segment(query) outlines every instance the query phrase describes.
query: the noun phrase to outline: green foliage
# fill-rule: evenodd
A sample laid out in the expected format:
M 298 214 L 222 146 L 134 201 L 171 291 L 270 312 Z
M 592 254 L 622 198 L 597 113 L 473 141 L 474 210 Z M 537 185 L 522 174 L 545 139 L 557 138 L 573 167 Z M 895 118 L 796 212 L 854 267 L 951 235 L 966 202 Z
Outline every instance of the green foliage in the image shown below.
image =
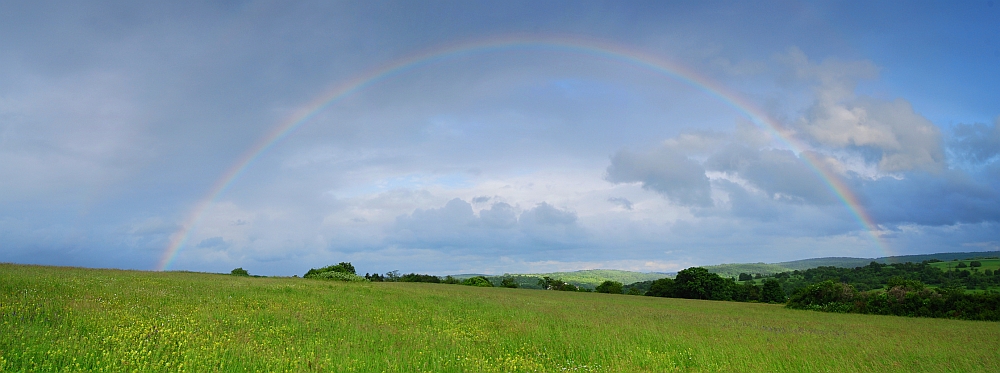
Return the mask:
M 982 262 L 974 260 L 970 262 L 970 267 L 975 268 L 982 267 Z
M 957 268 L 966 268 L 969 266 L 964 262 L 960 262 L 957 264 Z
M 565 282 L 560 279 L 554 279 L 548 276 L 544 276 L 538 280 L 538 285 L 543 289 L 547 290 L 568 291 L 580 291 L 580 288 L 572 284 Z
M 707 269 L 700 267 L 692 267 L 678 272 L 674 279 L 673 293 L 673 297 L 692 299 L 723 300 L 732 300 L 733 296 L 733 290 L 735 283 L 732 279 L 725 279 L 714 273 L 710 273 Z
M 595 288 L 595 291 L 599 293 L 619 294 L 623 294 L 623 284 L 619 282 L 609 280 L 602 283 Z
M 462 285 L 481 287 L 493 287 L 493 285 L 486 277 L 482 276 L 476 276 L 465 279 L 463 282 L 462 280 Z
M 745 273 L 740 273 L 738 277 L 738 281 L 751 281 L 753 280 L 753 276 L 751 274 Z
M 449 284 L 459 284 L 462 282 L 461 281 L 450 275 L 449 275 L 445 277 L 445 278 L 442 282 L 442 283 Z
M 791 269 L 777 264 L 755 263 L 740 263 L 738 264 L 725 264 L 706 266 L 700 267 L 707 270 L 708 272 L 717 274 L 721 277 L 728 278 L 732 277 L 734 278 L 738 277 L 740 273 L 744 273 L 751 274 L 755 273 L 764 274 L 772 274 L 781 272 L 790 271 Z
M 771 279 L 765 279 L 759 297 L 760 302 L 773 303 L 785 303 L 787 298 L 785 293 L 782 289 L 779 281 Z
M 665 278 L 654 281 L 651 285 L 650 288 L 645 295 L 651 296 L 662 297 L 673 297 L 674 291 L 674 280 L 669 278 Z
M 397 280 L 400 282 L 414 282 L 435 283 L 439 283 L 442 281 L 439 277 L 431 275 L 423 274 L 410 273 L 410 274 L 403 275 Z
M 342 272 L 334 271 L 326 271 L 328 272 L 316 273 L 307 278 L 318 279 L 335 280 L 339 281 L 354 282 L 369 282 L 369 280 L 364 277 L 358 276 L 354 274 Z
M 318 269 L 314 268 L 309 270 L 303 277 L 306 278 L 310 278 L 321 273 L 330 272 L 335 272 L 356 275 L 356 272 L 354 267 L 351 263 L 347 262 L 342 262 L 337 264 L 324 267 Z
M 248 272 L 249 271 L 247 271 L 241 267 L 232 270 L 230 274 L 236 276 L 250 276 Z
M 501 282 L 501 286 L 507 288 L 518 288 L 519 286 L 518 282 L 516 281 L 514 277 L 507 275 L 506 275 L 502 278 Z
M 531 282 L 537 285 L 537 280 L 545 277 L 556 278 L 568 283 L 573 284 L 577 287 L 588 287 L 593 288 L 606 281 L 616 281 L 624 284 L 628 284 L 645 281 L 650 281 L 666 277 L 666 274 L 656 273 L 647 273 L 618 270 L 612 270 L 597 269 L 593 270 L 585 270 L 570 272 L 559 272 L 521 275 L 535 278 Z M 518 281 L 524 287 L 525 281 Z

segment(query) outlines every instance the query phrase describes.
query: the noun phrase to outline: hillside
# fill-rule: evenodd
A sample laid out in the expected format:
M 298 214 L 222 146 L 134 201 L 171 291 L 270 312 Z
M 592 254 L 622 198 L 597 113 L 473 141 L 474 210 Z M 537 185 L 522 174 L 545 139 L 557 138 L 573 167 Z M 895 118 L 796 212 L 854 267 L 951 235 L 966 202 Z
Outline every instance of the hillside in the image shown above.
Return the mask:
M 776 263 L 777 265 L 788 268 L 791 270 L 804 270 L 824 266 L 851 268 L 868 265 L 871 261 L 878 261 L 878 259 L 866 258 L 836 257 L 826 257 L 824 258 L 815 258 Z
M 584 270 L 569 272 L 556 272 L 532 274 L 519 274 L 518 277 L 529 277 L 537 279 L 546 276 L 554 279 L 558 279 L 578 286 L 582 285 L 589 288 L 593 288 L 605 281 L 616 281 L 625 284 L 629 284 L 637 282 L 655 280 L 669 276 L 667 274 L 659 273 L 646 273 L 620 270 L 598 269 Z
M 793 270 L 779 264 L 755 263 L 733 263 L 727 264 L 704 266 L 703 267 L 712 273 L 715 273 L 725 278 L 738 278 L 739 273 L 756 274 L 760 274 L 765 275 L 789 271 Z

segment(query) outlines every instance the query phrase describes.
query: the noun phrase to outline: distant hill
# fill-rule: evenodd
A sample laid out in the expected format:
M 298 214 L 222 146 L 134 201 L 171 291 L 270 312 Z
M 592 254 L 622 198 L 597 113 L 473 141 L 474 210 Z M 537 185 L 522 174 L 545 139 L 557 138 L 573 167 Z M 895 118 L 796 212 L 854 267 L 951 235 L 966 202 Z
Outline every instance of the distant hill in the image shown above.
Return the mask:
M 816 258 L 792 261 L 776 263 L 777 265 L 788 268 L 791 270 L 804 270 L 824 266 L 851 268 L 864 266 L 869 264 L 873 261 L 878 261 L 878 259 L 870 258 L 833 257 L 826 257 L 824 258 Z
M 701 266 L 710 272 L 715 273 L 725 278 L 732 277 L 737 278 L 740 273 L 755 274 L 760 274 L 764 275 L 790 271 L 794 270 L 780 264 L 756 263 L 732 263 L 707 266 Z
M 775 263 L 736 263 L 701 266 L 710 272 L 718 274 L 723 277 L 737 277 L 741 273 L 765 275 L 796 270 L 804 270 L 824 266 L 851 268 L 865 266 L 873 261 L 886 263 L 921 262 L 925 260 L 936 259 L 943 261 L 1000 257 L 1000 251 L 983 252 L 942 253 L 883 257 L 879 258 L 829 257 L 807 259 Z M 537 281 L 544 276 L 592 289 L 606 280 L 618 281 L 626 285 L 639 282 L 656 280 L 667 277 L 673 277 L 675 273 L 651 273 L 603 269 L 566 272 L 558 272 L 527 274 L 510 274 L 522 288 L 538 288 Z M 475 274 L 460 274 L 451 276 L 460 279 L 476 276 L 485 276 L 497 286 L 504 276 Z
M 920 255 L 915 255 L 895 256 L 879 258 L 875 261 L 882 263 L 921 262 L 925 260 L 936 259 L 944 261 L 949 261 L 955 259 L 966 259 L 985 258 L 1000 257 L 1000 251 L 989 251 L 985 252 L 971 252 L 949 253 L 926 254 Z
M 583 285 L 589 288 L 595 287 L 603 282 L 608 280 L 620 282 L 624 284 L 629 284 L 637 282 L 655 280 L 669 276 L 663 273 L 646 273 L 620 270 L 598 269 L 593 270 L 584 270 L 569 272 L 557 272 L 520 275 L 539 278 L 546 276 L 577 285 Z
M 802 270 L 814 268 L 822 266 L 828 266 L 850 268 L 865 266 L 874 261 L 881 263 L 899 263 L 912 262 L 917 263 L 927 260 L 936 259 L 944 261 L 950 261 L 954 259 L 966 259 L 979 258 L 1000 257 L 1000 251 L 991 251 L 987 252 L 973 252 L 943 253 L 912 255 L 882 257 L 878 258 L 829 257 L 808 259 L 776 263 L 777 265 L 788 268 L 792 270 Z

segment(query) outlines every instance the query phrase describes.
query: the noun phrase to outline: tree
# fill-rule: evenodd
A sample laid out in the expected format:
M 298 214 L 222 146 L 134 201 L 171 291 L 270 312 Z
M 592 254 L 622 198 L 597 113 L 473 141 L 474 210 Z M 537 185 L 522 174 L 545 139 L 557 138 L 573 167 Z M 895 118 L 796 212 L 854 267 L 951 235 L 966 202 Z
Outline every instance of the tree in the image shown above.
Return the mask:
M 607 280 L 602 283 L 595 288 L 596 292 L 600 293 L 619 294 L 623 294 L 623 284 L 619 282 Z
M 753 280 L 753 276 L 749 274 L 745 273 L 740 273 L 738 277 L 738 281 L 746 281 Z
M 248 271 L 247 271 L 241 267 L 237 268 L 236 268 L 231 271 L 231 275 L 238 276 L 249 276 L 249 275 Z
M 337 264 L 324 267 L 318 269 L 314 268 L 309 270 L 303 277 L 312 277 L 325 272 L 336 272 L 353 275 L 357 275 L 354 267 L 351 263 L 347 262 L 342 262 Z
M 780 284 L 777 280 L 768 279 L 763 281 L 763 287 L 761 291 L 760 300 L 761 302 L 774 303 L 784 303 L 786 300 L 786 296 Z
M 648 296 L 667 297 L 674 297 L 674 280 L 669 278 L 663 278 L 656 280 L 651 284 L 650 289 L 644 294 Z
M 957 268 L 966 268 L 968 267 L 965 262 L 960 262 L 957 264 Z
M 482 287 L 493 287 L 492 283 L 487 279 L 483 276 L 476 276 L 465 279 L 462 283 L 462 285 Z
M 971 261 L 970 263 L 970 267 L 976 268 L 977 267 L 981 267 L 982 265 L 983 264 L 979 261 Z
M 559 279 L 553 279 L 547 276 L 543 276 L 542 278 L 538 280 L 538 285 L 544 289 L 548 290 L 569 291 L 577 291 L 580 289 L 573 285 L 565 282 Z
M 501 286 L 507 288 L 518 288 L 519 286 L 513 276 L 508 275 L 504 275 L 501 281 Z
M 680 271 L 674 279 L 674 296 L 682 298 L 695 299 L 726 300 L 731 300 L 735 282 L 730 279 L 724 279 L 702 267 L 693 267 Z

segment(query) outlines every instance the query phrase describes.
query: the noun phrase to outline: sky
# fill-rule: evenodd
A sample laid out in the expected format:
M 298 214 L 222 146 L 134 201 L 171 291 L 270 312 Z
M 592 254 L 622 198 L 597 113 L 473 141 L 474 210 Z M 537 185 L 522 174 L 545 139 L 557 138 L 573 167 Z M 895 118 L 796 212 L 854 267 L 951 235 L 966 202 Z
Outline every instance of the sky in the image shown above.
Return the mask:
M 341 261 L 352 262 L 360 273 L 499 274 L 599 269 L 670 272 L 696 265 L 1000 250 L 1000 4 L 994 1 L 930 2 L 712 2 L 327 1 L 19 2 L 0 0 L 0 262 L 107 268 L 225 272 L 240 266 L 252 274 L 289 276 Z

